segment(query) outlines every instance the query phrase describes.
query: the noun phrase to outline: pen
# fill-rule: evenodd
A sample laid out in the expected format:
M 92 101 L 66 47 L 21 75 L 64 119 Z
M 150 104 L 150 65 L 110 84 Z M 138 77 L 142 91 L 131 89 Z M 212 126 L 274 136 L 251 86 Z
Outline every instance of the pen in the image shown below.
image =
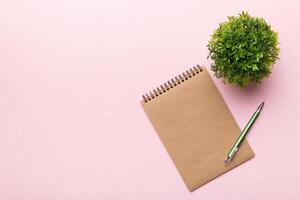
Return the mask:
M 243 130 L 240 134 L 236 141 L 233 145 L 229 151 L 225 160 L 225 162 L 227 162 L 231 161 L 238 150 L 242 142 L 249 131 L 252 125 L 253 125 L 261 111 L 264 105 L 264 102 L 262 102 L 257 109 L 248 122 Z

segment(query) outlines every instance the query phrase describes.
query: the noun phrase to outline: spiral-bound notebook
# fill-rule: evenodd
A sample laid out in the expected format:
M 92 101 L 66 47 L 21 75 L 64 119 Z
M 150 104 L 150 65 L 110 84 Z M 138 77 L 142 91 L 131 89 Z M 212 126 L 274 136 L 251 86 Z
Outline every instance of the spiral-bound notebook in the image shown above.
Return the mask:
M 147 94 L 143 95 L 142 106 L 174 163 L 179 173 L 190 191 L 195 189 L 253 157 L 255 155 L 246 140 L 244 141 L 234 159 L 229 163 L 225 163 L 224 161 L 230 148 L 240 133 L 240 129 L 219 92 L 214 84 L 205 68 L 198 65 L 168 81 Z

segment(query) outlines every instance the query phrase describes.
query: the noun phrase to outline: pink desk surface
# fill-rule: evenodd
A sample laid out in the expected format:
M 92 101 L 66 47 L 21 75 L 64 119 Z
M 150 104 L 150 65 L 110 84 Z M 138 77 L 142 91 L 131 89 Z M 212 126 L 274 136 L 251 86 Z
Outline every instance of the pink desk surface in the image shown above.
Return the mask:
M 108 1 L 100 0 L 52 0 L 2 1 L 0 3 L 0 183 L 0 200 L 103 200 L 125 199 L 150 200 L 197 200 L 202 199 L 219 200 L 223 199 L 240 200 L 266 199 L 279 200 L 284 199 L 293 200 L 300 199 L 299 183 L 300 179 L 300 71 L 299 50 L 300 22 L 299 1 L 223 1 L 131 0 Z M 264 17 L 279 34 L 281 51 L 280 60 L 274 67 L 273 73 L 262 85 L 249 87 L 245 90 L 223 85 L 220 80 L 214 79 L 239 125 L 243 127 L 256 107 L 264 100 L 266 104 L 262 114 L 249 135 L 248 139 L 256 154 L 254 159 L 218 178 L 191 193 L 187 189 L 140 106 L 141 95 L 167 79 L 198 63 L 209 67 L 210 61 L 206 59 L 207 53 L 206 45 L 211 33 L 226 16 L 235 14 L 247 9 L 251 15 Z

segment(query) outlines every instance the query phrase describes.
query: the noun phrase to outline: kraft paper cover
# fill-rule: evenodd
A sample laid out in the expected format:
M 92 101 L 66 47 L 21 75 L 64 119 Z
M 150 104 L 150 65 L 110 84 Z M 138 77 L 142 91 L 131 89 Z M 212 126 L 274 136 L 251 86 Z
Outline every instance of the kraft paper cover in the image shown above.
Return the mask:
M 223 163 L 230 148 L 240 134 L 240 129 L 219 92 L 213 82 L 210 76 L 204 67 L 202 67 L 203 71 L 190 78 L 151 100 L 146 102 L 142 101 L 142 105 L 153 126 L 169 154 L 182 178 L 190 191 L 195 189 L 204 184 L 253 157 L 254 154 L 246 139 L 243 143 L 233 159 L 230 163 Z

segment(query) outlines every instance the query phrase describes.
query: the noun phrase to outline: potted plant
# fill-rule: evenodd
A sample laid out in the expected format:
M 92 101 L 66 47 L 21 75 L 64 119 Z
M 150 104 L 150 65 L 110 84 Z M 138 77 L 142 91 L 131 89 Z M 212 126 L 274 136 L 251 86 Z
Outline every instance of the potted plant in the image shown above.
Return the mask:
M 244 88 L 252 82 L 260 83 L 261 81 L 271 73 L 272 66 L 278 58 L 280 49 L 278 47 L 278 37 L 277 33 L 273 31 L 263 18 L 251 17 L 247 12 L 243 12 L 237 16 L 230 16 L 227 21 L 220 24 L 218 28 L 214 31 L 208 44 L 209 53 L 208 58 L 212 58 L 211 68 L 217 78 L 223 78 L 223 81 Z

